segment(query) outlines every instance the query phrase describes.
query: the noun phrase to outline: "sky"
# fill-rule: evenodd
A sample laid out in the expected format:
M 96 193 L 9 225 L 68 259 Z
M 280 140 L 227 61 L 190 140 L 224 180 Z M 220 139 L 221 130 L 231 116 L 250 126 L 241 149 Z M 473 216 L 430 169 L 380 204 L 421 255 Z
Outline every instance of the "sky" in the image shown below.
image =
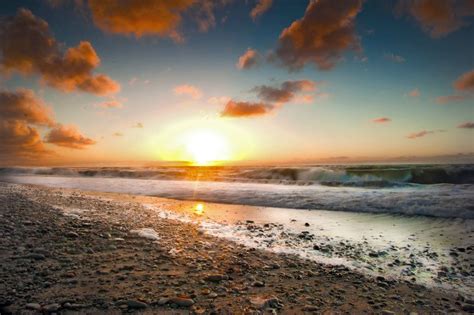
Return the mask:
M 325 0 L 141 0 L 34 0 L 3 2 L 0 11 L 0 165 L 66 165 L 188 161 L 200 165 L 215 163 L 317 163 L 370 161 L 453 160 L 474 161 L 474 2 L 470 0 L 349 0 L 345 1 Z

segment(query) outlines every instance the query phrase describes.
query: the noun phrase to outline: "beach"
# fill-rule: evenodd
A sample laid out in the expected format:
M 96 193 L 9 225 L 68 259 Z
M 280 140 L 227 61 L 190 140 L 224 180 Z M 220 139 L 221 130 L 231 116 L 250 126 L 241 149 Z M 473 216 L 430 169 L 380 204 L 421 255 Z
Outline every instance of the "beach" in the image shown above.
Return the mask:
M 6 183 L 0 183 L 0 211 L 2 226 L 0 238 L 0 295 L 1 313 L 54 313 L 75 314 L 106 313 L 113 314 L 125 311 L 172 314 L 254 314 L 272 312 L 287 314 L 316 313 L 377 313 L 382 314 L 403 313 L 472 312 L 474 308 L 473 298 L 459 290 L 447 289 L 442 286 L 427 286 L 412 280 L 359 272 L 341 264 L 323 263 L 284 251 L 279 252 L 218 235 L 202 224 L 196 224 L 209 212 L 212 220 L 218 224 L 220 220 L 212 215 L 213 211 L 222 214 L 228 205 L 206 205 L 205 214 L 195 214 L 194 201 L 176 201 L 161 198 Z M 273 229 L 272 222 L 261 223 L 250 218 L 238 224 L 257 235 Z M 451 257 L 460 260 L 458 265 L 469 264 L 473 248 L 469 246 L 453 251 Z M 312 232 L 296 234 L 298 239 L 311 238 Z M 440 274 L 441 280 L 454 270 L 450 269 Z M 467 273 L 466 278 L 471 277 L 472 269 L 460 270 Z M 341 251 L 341 245 L 330 250 Z

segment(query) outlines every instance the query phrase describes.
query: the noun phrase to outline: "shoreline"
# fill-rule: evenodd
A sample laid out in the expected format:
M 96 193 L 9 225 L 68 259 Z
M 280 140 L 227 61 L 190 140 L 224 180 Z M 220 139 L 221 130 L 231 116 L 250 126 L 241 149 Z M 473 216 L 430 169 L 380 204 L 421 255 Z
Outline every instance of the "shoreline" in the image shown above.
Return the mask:
M 162 312 L 203 313 L 250 313 L 270 308 L 282 313 L 295 314 L 304 312 L 399 313 L 417 312 L 422 313 L 446 311 L 458 312 L 474 310 L 473 302 L 464 297 L 434 288 L 430 289 L 417 284 L 380 277 L 370 278 L 341 266 L 324 265 L 292 255 L 275 253 L 246 247 L 205 233 L 192 224 L 160 217 L 156 211 L 143 206 L 143 198 L 160 198 L 41 187 L 37 186 L 0 183 L 0 213 L 4 227 L 0 240 L 1 277 L 5 287 L 0 287 L 0 308 L 2 313 L 17 313 L 28 308 L 33 311 L 70 313 L 138 311 L 145 313 Z

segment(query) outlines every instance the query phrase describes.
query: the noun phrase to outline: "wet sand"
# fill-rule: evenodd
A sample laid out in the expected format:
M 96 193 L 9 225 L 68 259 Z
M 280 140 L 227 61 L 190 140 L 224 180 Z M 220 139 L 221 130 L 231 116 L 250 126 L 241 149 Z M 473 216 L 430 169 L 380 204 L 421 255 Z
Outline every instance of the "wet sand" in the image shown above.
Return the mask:
M 474 303 L 464 295 L 435 288 L 429 289 L 409 281 L 399 281 L 382 277 L 369 277 L 342 266 L 322 264 L 293 255 L 276 253 L 248 247 L 204 233 L 197 225 L 167 218 L 143 203 L 161 204 L 172 208 L 167 200 L 156 198 L 107 193 L 96 193 L 22 185 L 0 183 L 0 313 L 51 313 L 56 312 L 68 314 L 139 312 L 145 313 L 250 314 L 273 312 L 288 314 L 315 313 L 398 313 L 469 312 L 474 310 Z M 188 208 L 190 203 L 177 202 L 176 213 Z

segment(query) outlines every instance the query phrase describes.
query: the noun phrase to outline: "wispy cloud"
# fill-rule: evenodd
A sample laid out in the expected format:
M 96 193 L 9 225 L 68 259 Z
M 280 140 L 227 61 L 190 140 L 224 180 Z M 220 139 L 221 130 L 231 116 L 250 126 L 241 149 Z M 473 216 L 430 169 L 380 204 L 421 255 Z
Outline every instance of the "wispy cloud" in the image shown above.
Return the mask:
M 242 55 L 239 58 L 237 64 L 236 62 L 236 66 L 238 69 L 245 70 L 250 69 L 256 67 L 260 63 L 261 57 L 259 53 L 255 50 L 250 48 L 248 48 L 246 52 Z
M 445 130 L 439 129 L 437 130 L 424 130 L 417 132 L 412 133 L 408 135 L 407 134 L 407 138 L 412 139 L 420 138 L 425 136 L 428 135 L 436 133 L 445 132 Z
M 202 91 L 198 88 L 192 85 L 185 84 L 183 85 L 175 86 L 173 90 L 176 95 L 187 95 L 194 99 L 200 99 L 203 95 Z
M 391 119 L 387 117 L 381 117 L 373 119 L 372 118 L 372 122 L 379 124 L 382 124 L 391 122 Z
M 250 15 L 251 17 L 254 21 L 260 16 L 270 9 L 272 5 L 273 1 L 274 0 L 258 0 L 258 1 L 254 8 L 251 10 Z
M 418 88 L 416 88 L 412 90 L 408 93 L 408 96 L 413 97 L 419 97 L 421 94 Z
M 474 129 L 474 122 L 470 121 L 471 122 L 465 122 L 458 125 L 457 128 L 466 129 Z
M 399 55 L 391 53 L 386 53 L 385 55 L 384 53 L 384 58 L 390 61 L 397 63 L 403 63 L 407 60 L 405 58 Z

